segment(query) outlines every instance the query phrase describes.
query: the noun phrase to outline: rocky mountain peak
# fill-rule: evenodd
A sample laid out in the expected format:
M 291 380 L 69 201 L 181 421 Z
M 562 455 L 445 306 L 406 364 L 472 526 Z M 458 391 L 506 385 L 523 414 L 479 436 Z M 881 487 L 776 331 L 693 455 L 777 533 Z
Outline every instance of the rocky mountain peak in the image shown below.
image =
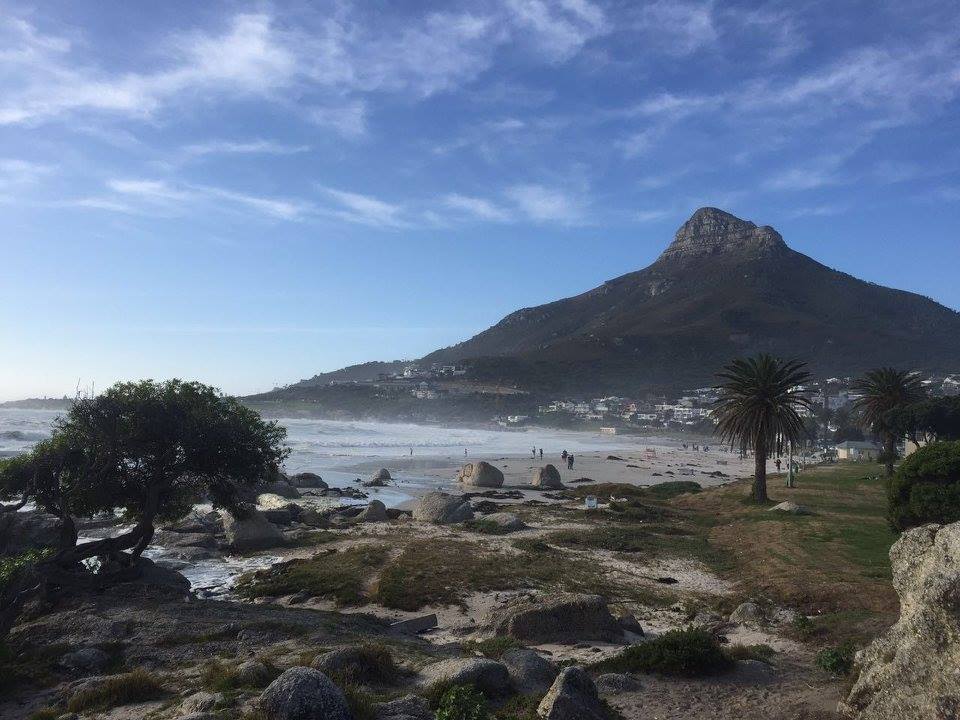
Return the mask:
M 699 209 L 679 228 L 672 243 L 661 255 L 661 259 L 683 259 L 703 257 L 723 253 L 731 253 L 755 255 L 786 247 L 780 234 L 769 226 L 758 226 L 717 208 L 705 207 Z

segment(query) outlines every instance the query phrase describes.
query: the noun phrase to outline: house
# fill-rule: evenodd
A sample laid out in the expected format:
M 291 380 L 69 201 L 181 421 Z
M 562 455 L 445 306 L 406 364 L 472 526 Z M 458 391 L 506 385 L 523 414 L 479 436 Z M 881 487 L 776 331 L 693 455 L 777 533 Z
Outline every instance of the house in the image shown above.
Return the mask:
M 835 449 L 839 460 L 849 460 L 860 461 L 864 460 L 873 461 L 877 459 L 883 449 L 878 444 L 870 442 L 858 441 L 845 441 L 836 445 Z

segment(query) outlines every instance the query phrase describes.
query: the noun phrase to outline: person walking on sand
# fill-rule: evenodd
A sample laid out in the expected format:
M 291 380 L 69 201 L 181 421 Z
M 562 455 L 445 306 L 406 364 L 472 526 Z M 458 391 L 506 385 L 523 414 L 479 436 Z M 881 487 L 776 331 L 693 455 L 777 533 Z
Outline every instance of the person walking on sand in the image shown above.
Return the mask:
M 535 445 L 532 449 L 532 455 L 533 459 L 536 459 L 536 449 Z
M 464 452 L 464 456 L 467 457 L 467 450 L 465 447 Z
M 571 454 L 567 456 L 567 463 L 568 469 L 573 469 L 574 463 L 574 456 L 575 455 Z
M 568 452 L 564 449 L 561 454 L 561 458 L 564 460 L 566 460 L 568 456 Z
M 539 450 L 539 454 L 541 461 L 543 458 L 543 450 L 542 446 Z

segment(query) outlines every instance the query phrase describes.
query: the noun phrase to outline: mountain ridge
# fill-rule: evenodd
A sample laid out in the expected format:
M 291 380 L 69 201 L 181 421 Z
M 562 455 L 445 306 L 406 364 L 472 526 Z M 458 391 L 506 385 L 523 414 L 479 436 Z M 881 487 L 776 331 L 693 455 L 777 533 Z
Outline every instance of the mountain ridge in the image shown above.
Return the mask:
M 960 313 L 923 296 L 870 283 L 825 265 L 789 247 L 774 228 L 743 220 L 721 209 L 700 207 L 678 230 L 673 240 L 651 265 L 614 278 L 587 292 L 510 313 L 496 324 L 469 339 L 426 355 L 421 363 L 470 363 L 472 379 L 549 392 L 634 392 L 645 387 L 710 383 L 717 368 L 735 356 L 764 351 L 808 361 L 813 371 L 822 375 L 850 375 L 883 364 L 938 372 L 960 370 Z

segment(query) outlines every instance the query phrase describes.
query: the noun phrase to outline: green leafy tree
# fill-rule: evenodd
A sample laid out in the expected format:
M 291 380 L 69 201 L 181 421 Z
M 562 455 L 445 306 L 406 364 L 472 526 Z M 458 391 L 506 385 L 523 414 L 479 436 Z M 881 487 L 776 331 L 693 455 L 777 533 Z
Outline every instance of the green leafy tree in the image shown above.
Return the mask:
M 717 376 L 721 381 L 716 387 L 719 396 L 713 413 L 717 421 L 716 432 L 722 442 L 728 443 L 745 453 L 752 450 L 755 455 L 755 473 L 751 496 L 755 502 L 764 503 L 768 501 L 766 485 L 766 462 L 772 452 L 781 453 L 786 442 L 799 440 L 804 434 L 804 422 L 799 411 L 810 406 L 810 401 L 798 387 L 811 378 L 800 361 L 782 361 L 768 354 L 760 354 L 755 357 L 738 359 L 723 368 Z
M 853 384 L 853 389 L 862 393 L 862 397 L 856 400 L 853 407 L 860 415 L 861 423 L 882 438 L 883 450 L 881 459 L 885 466 L 888 477 L 893 475 L 898 431 L 889 421 L 889 412 L 924 399 L 925 393 L 919 377 L 914 372 L 898 370 L 890 367 L 883 367 L 868 372 L 860 379 Z
M 906 437 L 916 442 L 924 442 L 960 440 L 960 397 L 937 397 L 896 408 L 887 413 L 885 421 L 900 437 Z
M 899 531 L 927 523 L 949 524 L 960 520 L 960 441 L 943 441 L 932 443 L 920 448 L 901 463 L 888 486 L 888 519 L 891 527 Z
M 136 572 L 136 561 L 152 540 L 156 522 L 180 519 L 201 499 L 207 499 L 213 506 L 239 513 L 245 508 L 242 491 L 273 473 L 287 455 L 284 429 L 215 389 L 199 383 L 174 380 L 163 382 L 144 381 L 117 384 L 96 398 L 78 400 L 55 426 L 52 438 L 35 446 L 30 453 L 0 463 L 0 500 L 31 501 L 60 520 L 60 540 L 54 553 L 21 572 L 7 587 L 0 612 L 0 638 L 8 631 L 25 598 L 39 587 L 106 584 Z M 133 528 L 112 537 L 77 544 L 76 518 L 119 511 Z M 100 557 L 102 567 L 116 570 L 92 574 L 81 561 Z

